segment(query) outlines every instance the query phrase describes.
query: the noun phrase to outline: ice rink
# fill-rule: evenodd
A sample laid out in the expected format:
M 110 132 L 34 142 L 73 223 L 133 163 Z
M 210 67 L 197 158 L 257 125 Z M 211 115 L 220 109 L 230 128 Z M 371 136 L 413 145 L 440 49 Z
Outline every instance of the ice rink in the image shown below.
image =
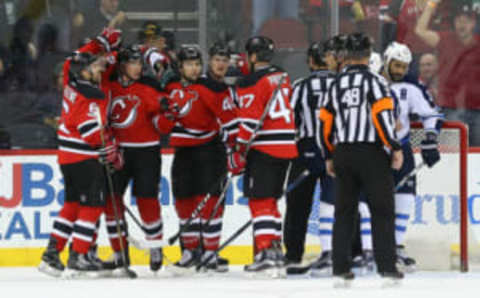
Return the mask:
M 53 279 L 42 274 L 34 268 L 0 268 L 0 297 L 30 298 L 34 297 L 47 298 L 60 298 L 80 297 L 85 298 L 102 297 L 130 298 L 151 297 L 174 298 L 178 297 L 201 298 L 316 298 L 324 297 L 373 298 L 401 297 L 406 298 L 447 297 L 451 298 L 464 297 L 478 297 L 480 290 L 480 273 L 436 272 L 419 272 L 408 275 L 401 285 L 393 288 L 382 288 L 382 281 L 375 276 L 362 277 L 356 278 L 351 289 L 333 289 L 333 279 L 329 278 L 319 279 L 253 279 L 245 276 L 240 267 L 233 267 L 230 272 L 223 275 L 196 275 L 188 277 L 172 277 L 166 270 L 155 276 L 145 266 L 134 267 L 140 277 L 134 280 L 122 279 L 78 280 Z

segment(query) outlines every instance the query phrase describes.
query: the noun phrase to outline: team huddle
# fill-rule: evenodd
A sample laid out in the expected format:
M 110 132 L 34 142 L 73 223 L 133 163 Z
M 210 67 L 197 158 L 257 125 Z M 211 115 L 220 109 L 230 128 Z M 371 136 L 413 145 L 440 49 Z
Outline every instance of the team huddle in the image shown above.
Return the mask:
M 374 270 L 376 261 L 378 273 L 385 277 L 402 278 L 397 264 L 408 271 L 416 262 L 405 254 L 403 241 L 415 191 L 414 175 L 393 194 L 394 186 L 414 169 L 415 165 L 409 142 L 410 114 L 416 114 L 422 120 L 426 134 L 422 147 L 423 161 L 430 167 L 440 160 L 436 139 L 441 127 L 441 116 L 429 96 L 420 85 L 404 79 L 412 58 L 408 47 L 394 42 L 386 51 L 381 75 L 368 68 L 372 45 L 364 34 L 340 35 L 323 42 L 312 43 L 308 51 L 308 64 L 313 74 L 292 85 L 285 71 L 271 64 L 276 49 L 270 37 L 258 36 L 248 39 L 245 46 L 248 71 L 233 84 L 227 84 L 225 77 L 230 64 L 230 51 L 226 45 L 217 42 L 209 48 L 207 73 L 202 75 L 203 61 L 201 49 L 194 46 L 182 46 L 174 62 L 170 56 L 148 45 L 121 46 L 121 31 L 106 28 L 98 37 L 87 42 L 64 62 L 63 108 L 58 133 L 59 144 L 58 159 L 65 182 L 65 203 L 55 221 L 39 270 L 56 278 L 64 274 L 72 277 L 124 274 L 133 277 L 128 254 L 129 238 L 125 213 L 131 214 L 142 229 L 150 252 L 150 269 L 155 272 L 161 269 L 163 262 L 163 226 L 158 195 L 161 170 L 160 137 L 169 134 L 169 143 L 175 150 L 171 173 L 176 212 L 180 223 L 178 237 L 182 252 L 181 259 L 168 268 L 179 275 L 196 270 L 228 272 L 228 260 L 219 256 L 225 193 L 233 176 L 244 175 L 243 192 L 248 201 L 253 229 L 254 261 L 243 269 L 252 274 L 277 272 L 335 275 L 351 280 L 352 265 Z M 301 267 L 306 229 L 315 185 L 319 179 L 321 187 L 320 222 L 321 255 L 314 263 Z M 97 234 L 103 212 L 113 255 L 107 262 L 97 258 Z M 361 216 L 362 256 L 352 262 L 350 253 L 354 222 L 359 211 Z M 130 181 L 141 221 L 123 204 L 123 196 Z M 287 194 L 286 216 L 284 223 L 276 202 L 285 194 L 285 180 L 296 185 Z M 387 182 L 357 179 L 365 170 L 380 172 Z M 59 255 L 71 240 L 67 265 L 61 262 Z M 373 151 L 382 157 L 371 170 L 367 164 Z M 365 157 L 349 156 L 358 147 Z M 282 248 L 282 230 L 286 253 Z

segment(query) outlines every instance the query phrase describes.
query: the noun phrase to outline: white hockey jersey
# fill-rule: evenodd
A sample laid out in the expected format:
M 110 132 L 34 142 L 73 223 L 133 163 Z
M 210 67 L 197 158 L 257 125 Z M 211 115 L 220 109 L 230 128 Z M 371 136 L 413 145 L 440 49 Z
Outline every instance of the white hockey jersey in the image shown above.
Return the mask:
M 393 82 L 390 87 L 397 100 L 396 114 L 397 120 L 397 136 L 400 142 L 403 144 L 408 141 L 410 133 L 410 120 L 412 115 L 418 117 L 423 124 L 424 130 L 433 132 L 437 134 L 440 132 L 443 116 L 439 111 L 428 91 L 421 85 L 417 83 L 407 82 Z

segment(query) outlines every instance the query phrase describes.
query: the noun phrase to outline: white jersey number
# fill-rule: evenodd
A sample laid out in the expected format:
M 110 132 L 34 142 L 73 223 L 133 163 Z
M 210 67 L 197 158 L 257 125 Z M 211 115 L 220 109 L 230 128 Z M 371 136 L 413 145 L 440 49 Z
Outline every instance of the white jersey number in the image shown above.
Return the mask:
M 285 103 L 286 101 L 285 97 L 288 97 L 289 89 L 287 88 L 282 88 L 281 90 L 273 100 L 272 104 L 269 111 L 269 117 L 274 120 L 280 118 L 284 118 L 286 123 L 291 123 L 290 110 L 286 107 Z

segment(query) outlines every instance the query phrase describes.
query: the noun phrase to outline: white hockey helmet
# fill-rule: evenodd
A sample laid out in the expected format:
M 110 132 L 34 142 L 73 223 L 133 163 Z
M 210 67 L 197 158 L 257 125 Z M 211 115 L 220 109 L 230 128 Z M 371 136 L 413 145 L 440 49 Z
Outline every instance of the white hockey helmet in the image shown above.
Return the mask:
M 369 67 L 371 71 L 377 73 L 377 74 L 381 72 L 380 71 L 383 65 L 383 62 L 380 54 L 376 52 L 372 52 L 369 61 Z
M 400 43 L 396 42 L 392 42 L 387 48 L 383 54 L 384 58 L 384 64 L 387 68 L 389 66 L 390 62 L 394 59 L 404 63 L 410 64 L 412 61 L 412 54 L 410 50 L 407 45 Z

